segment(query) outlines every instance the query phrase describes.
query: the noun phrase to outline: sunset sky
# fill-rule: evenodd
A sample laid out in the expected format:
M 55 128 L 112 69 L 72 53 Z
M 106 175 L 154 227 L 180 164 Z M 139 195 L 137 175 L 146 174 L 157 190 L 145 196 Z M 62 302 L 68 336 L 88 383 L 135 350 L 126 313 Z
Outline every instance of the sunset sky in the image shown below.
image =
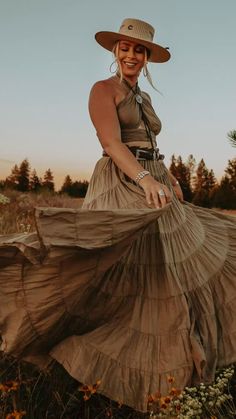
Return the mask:
M 96 43 L 93 36 L 97 31 L 104 30 L 118 31 L 121 21 L 126 17 L 132 17 L 148 21 L 156 28 L 155 41 L 169 48 L 173 58 L 167 63 L 149 65 L 153 80 L 162 95 L 154 91 L 144 78 L 140 78 L 140 87 L 151 94 L 154 108 L 162 121 L 163 127 L 159 137 L 159 146 L 168 167 L 171 154 L 181 155 L 185 160 L 191 152 L 198 162 L 203 156 L 208 167 L 213 169 L 218 179 L 222 176 L 228 160 L 235 156 L 235 151 L 227 140 L 227 132 L 236 128 L 236 0 L 148 0 L 141 2 L 133 0 L 0 0 L 0 48 L 1 54 L 0 77 L 0 180 L 8 175 L 13 165 L 27 158 L 40 176 L 49 168 L 53 171 L 58 188 L 67 174 L 71 174 L 72 180 L 90 178 L 94 165 L 101 155 L 101 148 L 89 117 L 87 104 L 89 92 L 94 82 L 110 76 L 109 67 L 113 59 L 111 54 Z

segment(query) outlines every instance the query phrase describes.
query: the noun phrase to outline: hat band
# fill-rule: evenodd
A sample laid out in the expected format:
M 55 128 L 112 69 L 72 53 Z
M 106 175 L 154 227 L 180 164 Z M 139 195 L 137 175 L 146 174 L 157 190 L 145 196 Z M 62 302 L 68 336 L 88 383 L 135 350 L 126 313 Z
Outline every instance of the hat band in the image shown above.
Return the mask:
M 135 38 L 137 38 L 144 41 L 150 42 L 154 41 L 153 40 L 154 33 L 153 32 L 142 25 L 135 25 L 129 24 L 128 26 L 124 25 L 122 25 L 119 31 L 119 33 L 123 35 L 128 36 Z

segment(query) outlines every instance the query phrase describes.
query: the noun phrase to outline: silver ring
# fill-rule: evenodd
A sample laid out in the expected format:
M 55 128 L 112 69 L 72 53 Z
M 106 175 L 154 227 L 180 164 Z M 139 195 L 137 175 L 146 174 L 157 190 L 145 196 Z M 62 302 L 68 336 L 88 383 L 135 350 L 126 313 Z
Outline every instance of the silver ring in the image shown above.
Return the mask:
M 161 196 L 165 196 L 165 193 L 163 189 L 160 189 L 158 193 L 160 197 Z

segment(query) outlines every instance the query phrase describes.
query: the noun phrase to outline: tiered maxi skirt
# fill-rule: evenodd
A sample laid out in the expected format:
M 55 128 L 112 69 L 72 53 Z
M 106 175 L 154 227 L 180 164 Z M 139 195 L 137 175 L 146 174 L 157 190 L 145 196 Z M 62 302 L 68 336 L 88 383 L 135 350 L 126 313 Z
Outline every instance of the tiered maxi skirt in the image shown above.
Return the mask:
M 37 233 L 19 234 L 0 237 L 0 327 L 2 339 L 1 349 L 6 353 L 34 363 L 43 368 L 54 358 L 76 379 L 85 384 L 93 384 L 101 380 L 98 391 L 112 399 L 128 405 L 140 411 L 147 411 L 147 396 L 159 390 L 165 395 L 170 387 L 166 376 L 173 376 L 178 389 L 202 382 L 209 383 L 213 380 L 216 368 L 228 365 L 236 361 L 236 218 L 217 211 L 201 208 L 185 202 L 181 204 L 174 195 L 166 167 L 162 161 L 147 161 L 142 164 L 157 180 L 167 185 L 173 193 L 172 202 L 162 209 L 148 208 L 143 190 L 130 181 L 114 164 L 109 157 L 103 157 L 96 165 L 83 206 L 79 209 L 36 208 Z

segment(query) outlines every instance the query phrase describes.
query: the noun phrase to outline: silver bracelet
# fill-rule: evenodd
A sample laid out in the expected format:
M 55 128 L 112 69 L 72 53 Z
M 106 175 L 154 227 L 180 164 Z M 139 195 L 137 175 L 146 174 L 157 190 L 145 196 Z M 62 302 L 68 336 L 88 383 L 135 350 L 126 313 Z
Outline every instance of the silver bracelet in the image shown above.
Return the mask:
M 179 181 L 177 179 L 174 184 L 171 186 L 174 186 L 179 185 Z
M 140 181 L 140 180 L 144 178 L 145 176 L 150 174 L 150 172 L 146 170 L 142 170 L 144 171 L 140 171 L 137 175 L 135 179 L 135 181 L 138 185 Z

